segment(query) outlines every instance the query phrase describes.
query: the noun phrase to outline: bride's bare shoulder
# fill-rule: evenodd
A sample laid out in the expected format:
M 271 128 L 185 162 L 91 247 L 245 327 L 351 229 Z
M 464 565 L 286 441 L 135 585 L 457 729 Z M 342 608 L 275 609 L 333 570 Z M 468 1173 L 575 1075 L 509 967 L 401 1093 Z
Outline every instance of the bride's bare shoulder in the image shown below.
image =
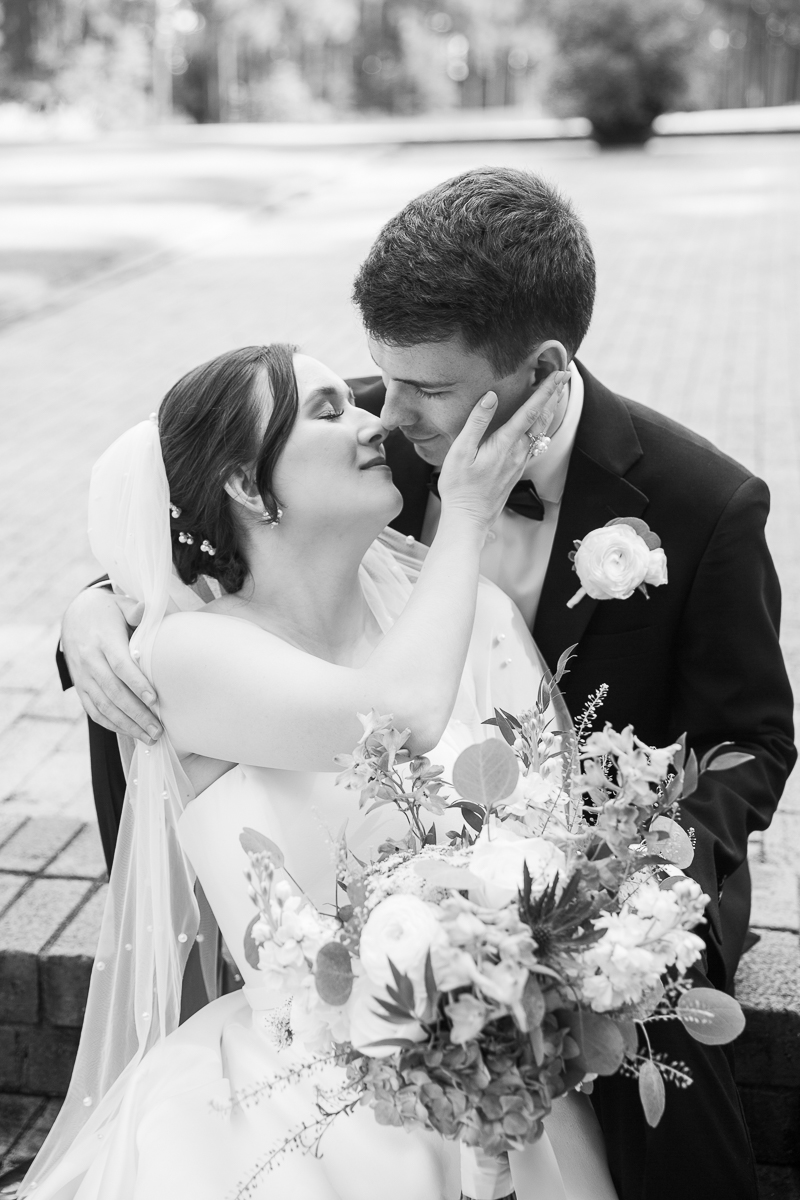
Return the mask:
M 204 664 L 218 670 L 221 661 L 229 660 L 240 661 L 242 656 L 269 654 L 271 648 L 278 649 L 279 639 L 235 610 L 215 601 L 216 612 L 210 604 L 201 609 L 170 614 L 163 621 L 157 635 L 153 649 L 153 670 L 161 679 L 173 677 L 177 674 L 185 678 L 187 667 L 193 665 L 196 671 Z

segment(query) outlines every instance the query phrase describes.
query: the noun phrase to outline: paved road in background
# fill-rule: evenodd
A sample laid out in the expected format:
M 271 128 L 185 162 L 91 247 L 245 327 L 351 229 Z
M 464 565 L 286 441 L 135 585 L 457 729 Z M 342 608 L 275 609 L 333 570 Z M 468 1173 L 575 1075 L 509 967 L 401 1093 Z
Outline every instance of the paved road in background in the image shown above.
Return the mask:
M 411 196 L 456 172 L 486 162 L 538 169 L 573 198 L 586 221 L 599 259 L 599 289 L 595 320 L 580 357 L 607 385 L 683 421 L 768 480 L 774 498 L 769 538 L 785 588 L 784 642 L 796 690 L 800 692 L 800 406 L 794 360 L 800 333 L 800 136 L 660 140 L 643 151 L 599 153 L 588 143 L 417 147 L 314 152 L 136 143 L 0 149 L 0 416 L 3 589 L 0 604 L 0 814 L 91 816 L 85 728 L 74 698 L 60 693 L 51 662 L 60 614 L 68 600 L 96 570 L 85 535 L 87 483 L 92 462 L 117 434 L 155 409 L 167 386 L 194 364 L 236 344 L 291 339 L 344 374 L 370 373 L 371 365 L 349 297 L 350 279 L 382 222 Z M 798 928 L 797 867 L 800 850 L 800 799 L 795 778 L 771 831 L 752 845 L 758 924 Z

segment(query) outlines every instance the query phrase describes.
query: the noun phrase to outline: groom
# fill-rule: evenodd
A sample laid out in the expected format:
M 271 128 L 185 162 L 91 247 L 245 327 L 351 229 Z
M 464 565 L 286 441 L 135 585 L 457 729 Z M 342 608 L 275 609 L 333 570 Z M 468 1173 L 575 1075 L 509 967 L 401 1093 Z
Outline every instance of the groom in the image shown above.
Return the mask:
M 436 473 L 473 404 L 490 387 L 499 397 L 497 422 L 504 421 L 548 371 L 571 368 L 571 386 L 552 422 L 550 451 L 530 463 L 486 544 L 481 568 L 517 601 L 550 668 L 565 648 L 577 643 L 577 655 L 564 682 L 565 698 L 574 716 L 603 682 L 610 688 L 599 717 L 620 728 L 630 723 L 648 745 L 669 745 L 684 732 L 698 757 L 718 742 L 729 741 L 754 757 L 742 767 L 703 777 L 696 793 L 682 807 L 682 823 L 695 831 L 695 859 L 689 870 L 710 897 L 705 953 L 694 982 L 731 990 L 749 912 L 748 834 L 767 827 L 793 763 L 792 700 L 778 642 L 780 592 L 763 533 L 770 499 L 765 485 L 701 438 L 654 412 L 610 392 L 573 358 L 589 326 L 594 297 L 594 260 L 585 229 L 567 202 L 537 177 L 519 171 L 484 169 L 448 181 L 413 201 L 384 228 L 359 272 L 354 292 L 382 378 L 352 381 L 357 400 L 391 428 L 385 449 L 405 506 L 394 524 L 402 532 L 430 542 L 438 520 Z M 665 1116 L 655 1131 L 645 1124 L 633 1079 L 598 1079 L 593 1095 L 620 1200 L 757 1200 L 751 1148 L 735 1086 L 731 1050 L 695 1043 L 678 1022 L 656 1023 L 650 1034 L 654 1052 L 690 1067 L 695 1083 L 686 1090 L 669 1087 Z M 124 630 L 110 596 L 82 594 L 65 617 L 64 649 L 86 708 L 106 726 L 159 730 L 140 697 L 147 686 L 127 655 Z M 579 586 L 568 555 L 577 540 L 616 517 L 641 517 L 661 539 L 669 566 L 669 584 L 622 601 L 570 600 Z M 92 730 L 94 774 L 101 825 L 121 798 L 115 740 L 96 724 Z

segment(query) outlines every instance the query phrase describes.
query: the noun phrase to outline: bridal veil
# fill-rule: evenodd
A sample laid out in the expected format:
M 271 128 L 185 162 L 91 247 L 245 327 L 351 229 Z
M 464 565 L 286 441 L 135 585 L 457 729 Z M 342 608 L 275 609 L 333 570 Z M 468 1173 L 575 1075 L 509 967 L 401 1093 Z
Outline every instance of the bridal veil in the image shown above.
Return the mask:
M 127 1080 L 146 1053 L 178 1027 L 184 966 L 201 928 L 194 875 L 179 843 L 176 828 L 184 806 L 194 795 L 166 734 L 150 748 L 135 742 L 128 774 L 127 791 L 76 1063 L 66 1100 L 51 1131 L 20 1189 L 20 1196 L 68 1197 L 77 1172 L 85 1168 L 118 1108 Z M 155 415 L 124 433 L 96 462 L 90 484 L 89 534 L 92 551 L 118 587 L 141 604 L 141 620 L 131 640 L 131 654 L 150 679 L 154 639 L 167 612 L 200 607 L 201 602 L 173 571 L 168 487 Z M 211 925 L 201 943 L 201 961 L 209 995 L 213 993 L 216 936 Z

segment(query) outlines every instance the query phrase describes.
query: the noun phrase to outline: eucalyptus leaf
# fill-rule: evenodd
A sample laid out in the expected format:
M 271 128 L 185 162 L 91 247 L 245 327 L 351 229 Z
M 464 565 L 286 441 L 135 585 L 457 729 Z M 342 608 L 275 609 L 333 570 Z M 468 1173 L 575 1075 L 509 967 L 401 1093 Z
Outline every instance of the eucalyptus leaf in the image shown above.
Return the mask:
M 660 889 L 665 891 L 672 890 L 678 883 L 683 881 L 686 877 L 681 874 L 668 876 L 660 881 L 658 885 Z
M 638 1047 L 638 1033 L 634 1021 L 627 1018 L 617 1019 L 616 1023 L 622 1036 L 626 1051 L 630 1055 L 636 1054 Z
M 683 797 L 688 798 L 696 790 L 698 778 L 698 768 L 696 756 L 694 751 L 689 751 L 684 770 L 683 791 Z
M 545 1049 L 543 1033 L 539 1026 L 532 1026 L 529 1031 L 529 1038 L 536 1063 L 539 1067 L 543 1063 L 545 1055 Z
M 735 745 L 732 741 L 728 740 L 717 744 L 707 751 L 702 757 L 700 761 L 700 773 L 704 772 L 707 768 L 711 760 L 721 751 L 723 747 Z
M 680 996 L 675 1013 L 695 1040 L 708 1045 L 726 1044 L 738 1037 L 745 1027 L 745 1018 L 741 1007 L 734 998 L 723 992 L 708 988 L 694 988 Z
M 256 914 L 247 925 L 243 938 L 243 942 L 245 958 L 248 964 L 255 969 L 259 969 L 260 964 L 259 953 L 259 948 L 252 935 L 253 928 L 260 918 L 260 914 Z
M 613 1075 L 619 1068 L 625 1055 L 626 1045 L 621 1031 L 617 1023 L 607 1016 L 588 1010 L 577 1010 L 569 1013 L 568 1019 L 571 1035 L 580 1047 L 586 1072 L 601 1075 Z
M 517 757 L 506 743 L 493 738 L 468 747 L 458 756 L 453 769 L 453 784 L 460 796 L 487 808 L 511 795 L 519 781 L 519 769 Z
M 350 996 L 353 985 L 353 974 L 350 955 L 345 946 L 336 941 L 331 941 L 322 946 L 317 955 L 314 971 L 314 977 L 316 989 L 321 998 L 329 1005 L 342 1006 Z
M 692 863 L 694 856 L 694 851 L 690 838 L 684 829 L 674 820 L 665 816 L 655 817 L 648 828 L 650 833 L 666 834 L 666 838 L 660 838 L 655 845 L 650 847 L 654 853 L 666 861 L 684 870 Z
M 659 1123 L 665 1108 L 665 1089 L 663 1079 L 658 1069 L 652 1061 L 646 1060 L 640 1067 L 638 1079 L 639 1093 L 646 1121 L 654 1129 Z
M 753 760 L 754 756 L 751 754 L 736 751 L 722 754 L 712 760 L 707 766 L 707 770 L 712 771 L 719 771 L 728 770 Z
M 529 975 L 524 988 L 522 998 L 522 1006 L 527 1020 L 528 1030 L 532 1031 L 541 1025 L 546 1009 L 545 999 L 539 984 L 533 976 Z
M 643 519 L 635 517 L 620 517 L 607 522 L 607 526 L 611 526 L 621 524 L 627 524 L 644 540 L 649 549 L 653 550 L 658 548 L 662 545 L 660 537 L 651 530 L 649 526 Z
M 265 835 L 256 830 L 249 827 L 244 827 L 239 837 L 240 844 L 247 854 L 253 854 L 263 853 L 267 855 L 276 869 L 281 869 L 284 865 L 284 856 L 279 846 Z

